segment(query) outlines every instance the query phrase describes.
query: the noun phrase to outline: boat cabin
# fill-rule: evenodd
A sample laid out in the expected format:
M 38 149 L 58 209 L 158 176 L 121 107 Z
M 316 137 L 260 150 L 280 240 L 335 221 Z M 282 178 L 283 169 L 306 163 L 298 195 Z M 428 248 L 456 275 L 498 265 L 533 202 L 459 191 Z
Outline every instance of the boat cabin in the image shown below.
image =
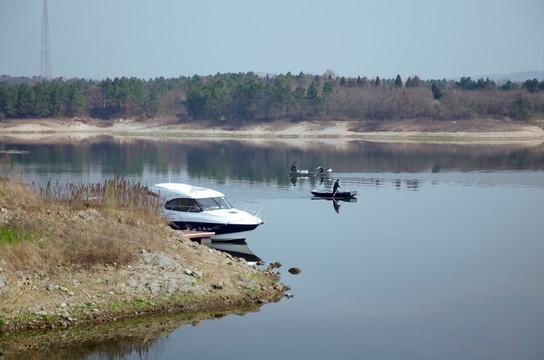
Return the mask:
M 198 212 L 225 209 L 232 209 L 233 207 L 221 192 L 210 189 L 186 184 L 172 183 L 156 184 L 150 188 L 151 191 L 164 197 L 165 201 L 165 209 L 173 211 L 186 212 Z

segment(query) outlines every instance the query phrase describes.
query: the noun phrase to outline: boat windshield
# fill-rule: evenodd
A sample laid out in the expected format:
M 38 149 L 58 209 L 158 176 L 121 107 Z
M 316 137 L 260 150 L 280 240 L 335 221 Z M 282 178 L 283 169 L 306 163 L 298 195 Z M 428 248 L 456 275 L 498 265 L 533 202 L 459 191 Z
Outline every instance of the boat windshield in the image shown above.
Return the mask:
M 212 197 L 214 198 L 209 198 L 197 199 L 198 203 L 202 209 L 202 210 L 206 211 L 207 210 L 230 209 L 232 208 L 232 205 L 223 197 Z
M 165 204 L 165 209 L 173 211 L 188 212 L 198 212 L 202 211 L 202 210 L 196 200 L 193 199 L 181 198 L 171 200 Z

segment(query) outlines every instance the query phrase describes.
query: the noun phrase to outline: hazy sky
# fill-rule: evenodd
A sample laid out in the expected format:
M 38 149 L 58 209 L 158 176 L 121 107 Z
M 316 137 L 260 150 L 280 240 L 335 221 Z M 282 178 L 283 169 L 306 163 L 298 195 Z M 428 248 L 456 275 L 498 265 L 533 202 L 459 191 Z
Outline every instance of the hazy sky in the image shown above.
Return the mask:
M 330 69 L 340 76 L 359 76 L 392 78 L 399 74 L 404 78 L 417 75 L 423 79 L 435 79 L 508 73 L 544 69 L 544 0 L 222 0 L 48 0 L 48 11 L 52 72 L 54 77 L 60 76 L 99 79 L 125 76 L 146 79 L 162 76 L 172 77 L 248 71 L 273 74 L 298 73 L 322 74 Z M 43 0 L 0 0 L 0 75 L 21 76 L 40 75 L 40 64 Z

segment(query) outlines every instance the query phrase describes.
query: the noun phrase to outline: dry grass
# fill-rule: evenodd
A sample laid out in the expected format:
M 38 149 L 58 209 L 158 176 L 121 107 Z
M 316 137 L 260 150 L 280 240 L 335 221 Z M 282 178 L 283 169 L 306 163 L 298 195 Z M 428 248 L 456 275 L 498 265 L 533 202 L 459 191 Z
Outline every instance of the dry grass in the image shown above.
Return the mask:
M 105 206 L 111 210 L 118 208 L 126 208 L 134 211 L 138 211 L 142 209 L 146 211 L 158 211 L 161 206 L 159 199 L 156 195 L 148 191 L 147 187 L 137 182 L 130 182 L 118 176 L 111 180 L 107 180 L 103 183 L 75 184 L 69 183 L 63 184 L 48 182 L 45 188 L 39 188 L 38 195 L 45 201 L 66 201 L 72 204 L 79 204 L 87 207 L 91 205 L 98 206 Z
M 48 183 L 46 187 L 35 190 L 30 186 L 4 178 L 0 180 L 0 256 L 5 265 L 15 269 L 48 272 L 55 271 L 60 267 L 74 266 L 87 268 L 102 264 L 128 264 L 141 250 L 160 251 L 163 243 L 160 239 L 167 230 L 167 221 L 159 215 L 160 199 L 150 193 L 145 186 L 116 177 L 101 184 L 69 184 Z

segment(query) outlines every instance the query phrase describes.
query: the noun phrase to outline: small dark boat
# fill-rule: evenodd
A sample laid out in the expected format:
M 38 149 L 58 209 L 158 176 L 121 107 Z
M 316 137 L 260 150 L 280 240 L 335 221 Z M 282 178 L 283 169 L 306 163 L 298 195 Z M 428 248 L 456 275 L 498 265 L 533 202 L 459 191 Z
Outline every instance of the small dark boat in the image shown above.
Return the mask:
M 303 169 L 303 170 L 290 171 L 289 174 L 292 177 L 313 177 L 311 176 L 320 177 L 326 177 L 331 176 L 332 173 L 332 169 L 322 170 L 324 171 L 318 171 L 317 169 L 312 171 Z
M 294 171 L 290 171 L 289 174 L 292 177 L 307 177 L 312 175 L 312 173 L 308 170 L 298 170 Z
M 314 196 L 322 198 L 339 199 L 352 198 L 356 196 L 357 195 L 357 191 L 336 191 L 338 192 L 334 193 L 331 191 L 322 191 L 312 190 L 311 192 Z

